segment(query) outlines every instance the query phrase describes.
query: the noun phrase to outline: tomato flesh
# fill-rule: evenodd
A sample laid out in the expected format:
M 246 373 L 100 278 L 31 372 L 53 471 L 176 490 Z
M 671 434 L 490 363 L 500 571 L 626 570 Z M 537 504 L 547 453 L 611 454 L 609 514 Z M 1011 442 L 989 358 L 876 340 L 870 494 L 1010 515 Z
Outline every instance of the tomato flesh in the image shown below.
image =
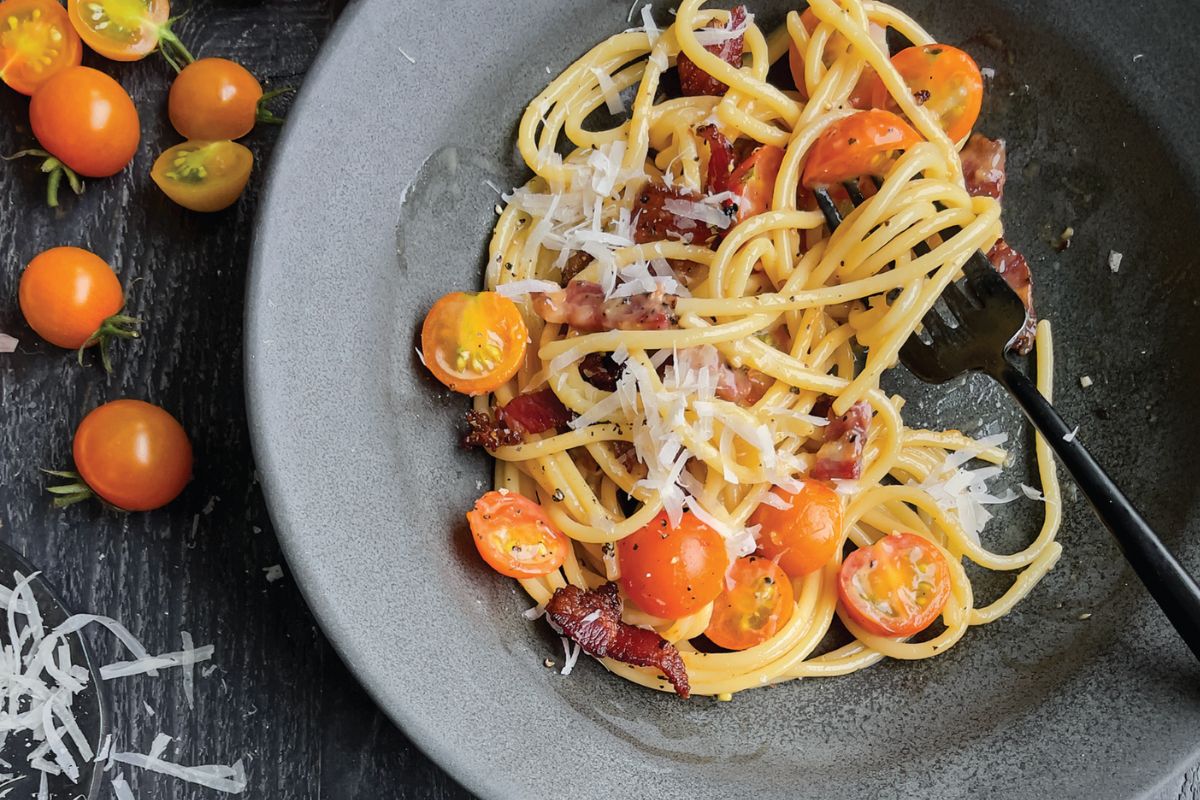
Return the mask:
M 119 61 L 133 61 L 142 59 L 158 48 L 161 31 L 169 20 L 170 8 L 168 0 L 68 0 L 68 11 L 71 22 L 84 42 L 103 57 Z
M 40 337 L 57 346 L 70 349 L 81 348 L 107 319 L 119 313 L 124 305 L 123 289 L 116 275 L 104 260 L 85 250 L 73 247 L 59 247 L 45 251 L 34 258 L 21 276 L 19 287 L 19 304 L 28 324 Z
M 675 619 L 695 613 L 717 598 L 722 590 L 724 574 L 728 564 L 724 541 L 720 535 L 689 512 L 684 513 L 678 527 L 672 528 L 666 512 L 662 511 L 651 522 L 618 543 L 618 555 L 621 574 L 620 583 L 627 596 L 642 610 L 657 617 Z
M 759 506 L 749 519 L 748 524 L 761 526 L 758 535 L 758 555 L 775 560 L 790 577 L 799 578 L 814 572 L 830 562 L 838 551 L 843 541 L 842 506 L 839 496 L 825 484 L 809 480 L 795 494 L 776 489 L 771 491 L 784 504 L 790 504 L 790 508 L 778 508 L 765 503 Z
M 871 634 L 887 637 L 907 637 L 924 630 L 942 613 L 950 594 L 949 568 L 941 551 L 929 541 L 912 533 L 896 533 L 883 537 L 874 544 L 854 551 L 844 560 L 839 576 L 838 589 L 841 606 L 850 619 Z
M 820 135 L 810 150 L 801 182 L 808 188 L 822 187 L 866 175 L 882 176 L 888 171 L 900 153 L 923 139 L 908 123 L 892 112 L 874 109 L 855 113 L 832 124 Z
M 188 209 L 201 212 L 215 212 L 227 208 L 237 201 L 247 185 L 253 165 L 253 155 L 249 149 L 238 143 L 229 141 L 189 141 L 164 151 L 156 160 L 150 176 L 170 199 Z
M 521 365 L 528 345 L 529 335 L 519 310 L 513 301 L 494 292 L 465 293 L 456 291 L 443 297 L 432 307 L 424 322 L 422 330 L 422 356 L 427 367 L 439 381 L 454 391 L 474 396 L 495 390 L 513 377 Z
M 905 49 L 892 58 L 892 62 L 911 91 L 915 101 L 931 112 L 938 120 L 950 139 L 956 141 L 964 139 L 970 132 L 978 118 L 982 106 L 983 80 L 979 67 L 971 56 L 960 49 L 948 45 L 932 44 Z M 877 77 L 872 89 L 872 103 L 875 107 L 895 110 L 898 106 Z
M 482 558 L 496 571 L 505 576 L 521 579 L 539 577 L 557 570 L 565 561 L 570 544 L 566 536 L 555 528 L 540 505 L 522 495 L 505 491 L 492 491 L 481 497 L 467 516 L 474 542 Z
M 760 644 L 774 636 L 791 618 L 794 607 L 794 597 L 790 580 L 781 568 L 771 560 L 757 556 L 738 558 L 731 567 L 726 578 L 726 588 L 714 603 L 712 616 L 705 632 L 706 636 L 718 646 L 731 650 L 743 650 Z
M 184 430 L 173 416 L 159 407 L 138 400 L 118 400 L 96 408 L 81 423 L 76 433 L 73 446 L 75 465 L 82 479 L 95 494 L 112 505 L 127 511 L 145 511 L 162 507 L 177 497 L 191 478 L 193 458 L 191 445 Z
M 768 144 L 755 149 L 730 175 L 727 182 L 728 190 L 738 195 L 738 209 L 736 221 L 740 222 L 762 213 L 770 209 L 776 181 L 785 152 L 780 148 Z
M 63 69 L 80 64 L 82 53 L 80 38 L 70 24 L 67 14 L 60 4 L 54 0 L 6 0 L 0 4 L 0 78 L 9 86 L 22 94 L 31 95 L 48 80 Z
M 132 160 L 140 141 L 140 125 L 137 111 L 128 93 L 111 77 L 90 67 L 77 66 L 65 69 L 52 77 L 35 93 L 30 103 L 30 120 L 33 133 L 43 148 L 79 174 L 88 177 L 108 177 L 122 170 Z
M 241 138 L 252 130 L 256 122 L 259 102 L 263 94 L 262 87 L 250 72 L 235 62 L 220 58 L 202 58 L 186 66 L 175 79 L 169 92 L 168 111 L 172 125 L 185 138 L 191 140 L 229 140 Z

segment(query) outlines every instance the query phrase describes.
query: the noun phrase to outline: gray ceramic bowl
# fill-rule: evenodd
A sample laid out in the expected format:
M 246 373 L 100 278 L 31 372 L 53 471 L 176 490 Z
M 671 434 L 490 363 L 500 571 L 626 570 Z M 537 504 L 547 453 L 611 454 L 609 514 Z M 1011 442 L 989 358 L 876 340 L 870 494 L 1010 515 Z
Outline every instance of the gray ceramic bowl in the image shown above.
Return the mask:
M 589 661 L 567 679 L 540 665 L 558 643 L 519 615 L 529 602 L 509 583 L 482 569 L 464 532 L 463 514 L 490 478 L 487 460 L 455 446 L 465 403 L 428 380 L 413 354 L 418 323 L 433 300 L 450 289 L 477 286 L 497 198 L 484 184 L 519 185 L 526 175 L 514 152 L 514 126 L 524 106 L 549 78 L 599 39 L 624 27 L 628 0 L 498 2 L 362 0 L 352 5 L 305 85 L 275 159 L 255 249 L 247 325 L 248 392 L 259 467 L 289 563 L 331 640 L 384 709 L 416 742 L 473 791 L 490 798 L 738 797 L 1125 798 L 1147 795 L 1200 749 L 1200 670 L 1131 574 L 1108 536 L 1068 488 L 1061 564 L 1014 613 L 931 662 L 886 664 L 846 678 L 798 682 L 739 695 L 733 702 L 683 701 L 623 684 Z M 1200 396 L 1199 136 L 1195 77 L 1200 10 L 1192 3 L 1053 0 L 959 3 L 912 0 L 903 6 L 943 40 L 964 45 L 996 73 L 981 127 L 1010 141 L 1009 237 L 1032 257 L 1040 309 L 1057 325 L 1059 406 L 1186 563 L 1198 566 L 1196 397 Z M 914 398 L 907 415 L 919 423 L 1024 434 L 1017 413 L 982 378 L 932 390 L 895 379 Z M 1037 508 L 1019 503 L 988 535 L 996 548 L 1016 548 L 1031 535 Z M 787 5 L 763 0 L 752 8 L 768 23 L 781 21 Z M 1076 230 L 1072 247 L 1061 255 L 1048 246 L 1068 224 Z M 979 576 L 982 597 L 1001 591 L 1004 576 Z M 1119 274 L 1107 267 L 1110 249 L 1125 254 Z

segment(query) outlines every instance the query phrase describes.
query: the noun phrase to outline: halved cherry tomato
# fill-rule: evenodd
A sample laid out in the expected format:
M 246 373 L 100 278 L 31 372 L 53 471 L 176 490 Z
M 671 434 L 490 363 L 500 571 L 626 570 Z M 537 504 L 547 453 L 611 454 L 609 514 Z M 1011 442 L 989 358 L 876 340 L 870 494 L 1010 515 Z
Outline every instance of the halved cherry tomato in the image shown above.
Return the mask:
M 156 160 L 152 168 L 151 178 L 171 200 L 188 209 L 201 212 L 215 212 L 227 208 L 237 201 L 247 185 L 253 165 L 253 153 L 241 144 L 229 141 L 189 141 L 164 151 Z
M 229 140 L 241 138 L 250 132 L 258 121 L 277 122 L 283 121 L 260 106 L 264 93 L 258 80 L 240 64 L 223 58 L 202 58 L 186 66 L 175 79 L 169 92 L 168 111 L 171 122 L 180 135 L 189 140 Z
M 662 618 L 675 619 L 695 613 L 714 600 L 721 594 L 728 558 L 722 537 L 690 512 L 685 512 L 678 527 L 671 529 L 667 513 L 663 510 L 647 525 L 618 542 L 618 555 L 621 574 L 620 583 L 628 597 L 643 611 Z
M 895 533 L 883 537 L 871 546 L 855 550 L 844 561 L 839 574 L 838 591 L 842 608 L 853 621 L 871 634 L 888 637 L 907 637 L 924 630 L 942 613 L 950 593 L 949 569 L 941 551 L 929 541 L 912 533 Z
M 466 293 L 454 292 L 441 298 L 429 311 L 422 328 L 422 353 L 426 366 L 438 380 L 454 391 L 473 396 L 493 391 L 513 377 L 521 365 L 529 340 L 528 331 L 518 309 L 512 300 L 493 292 Z
M 133 158 L 141 138 L 137 111 L 128 93 L 111 77 L 90 67 L 76 66 L 63 70 L 48 80 L 34 95 L 30 104 L 30 119 L 33 132 L 43 148 L 76 173 L 89 177 L 106 177 L 121 171 Z
M 850 107 L 861 109 L 871 108 L 871 92 L 876 79 L 876 74 L 872 68 L 866 66 L 848 100 Z M 789 67 L 796 87 L 803 100 L 809 100 L 806 83 L 804 59 L 793 40 L 789 47 Z M 871 36 L 876 45 L 886 54 L 888 50 L 885 28 L 872 22 L 869 28 Z M 810 36 L 820 23 L 812 9 L 806 9 L 801 16 L 801 20 Z M 835 34 L 835 39 L 841 41 L 840 35 Z
M 730 174 L 727 184 L 729 191 L 739 195 L 737 221 L 740 222 L 770 209 L 776 181 L 785 152 L 780 148 L 770 145 L 764 145 L 757 148 Z
M 792 618 L 794 599 L 790 579 L 774 561 L 758 556 L 748 556 L 737 559 L 731 567 L 726 579 L 726 588 L 714 603 L 712 616 L 704 634 L 718 646 L 731 650 L 743 650 L 758 645 L 774 636 Z
M 88 414 L 78 428 L 73 445 L 74 462 L 85 487 L 62 487 L 80 489 L 75 494 L 55 493 L 66 499 L 60 504 L 84 499 L 91 492 L 113 505 L 127 511 L 145 511 L 162 507 L 177 497 L 191 478 L 193 459 L 191 444 L 181 425 L 171 414 L 156 406 L 137 400 L 117 400 L 101 406 Z
M 81 61 L 82 47 L 79 37 L 69 22 L 66 11 L 56 0 L 6 0 L 0 3 L 0 78 L 9 86 L 22 94 L 31 95 L 51 77 L 66 68 L 79 65 Z
M 567 537 L 555 528 L 540 505 L 522 495 L 504 491 L 491 491 L 481 497 L 467 517 L 477 549 L 483 558 L 494 570 L 506 576 L 520 579 L 538 577 L 551 573 L 564 563 L 570 545 Z
M 923 139 L 908 123 L 892 112 L 873 109 L 856 113 L 831 124 L 814 143 L 808 155 L 802 182 L 805 187 L 811 188 L 833 184 L 864 175 L 884 175 L 900 153 Z
M 133 338 L 139 335 L 133 328 L 140 321 L 120 314 L 125 302 L 122 287 L 117 277 L 106 262 L 89 251 L 73 247 L 56 247 L 41 253 L 30 262 L 20 279 L 19 302 L 22 312 L 31 328 L 45 340 L 60 347 L 79 350 L 99 343 L 105 368 L 111 370 L 106 349 L 112 337 Z
M 168 0 L 67 0 L 70 19 L 76 30 L 89 47 L 104 57 L 118 61 L 134 61 L 142 59 L 161 46 L 164 57 L 178 72 L 181 61 L 189 63 L 195 60 L 170 29 L 170 6 Z
M 748 524 L 761 526 L 758 536 L 758 553 L 766 558 L 776 560 L 784 571 L 793 578 L 802 577 L 821 568 L 832 560 L 843 542 L 842 505 L 837 493 L 824 484 L 816 481 L 806 481 L 800 491 L 794 494 L 773 488 L 773 494 L 792 506 L 786 510 L 762 503 L 750 517 Z
M 917 104 L 923 106 L 937 118 L 950 139 L 957 142 L 968 135 L 978 118 L 981 109 L 983 93 L 983 79 L 978 66 L 972 57 L 960 49 L 948 45 L 932 44 L 905 49 L 892 58 L 892 62 L 909 87 Z M 877 75 L 871 89 L 872 106 L 895 110 L 897 105 Z

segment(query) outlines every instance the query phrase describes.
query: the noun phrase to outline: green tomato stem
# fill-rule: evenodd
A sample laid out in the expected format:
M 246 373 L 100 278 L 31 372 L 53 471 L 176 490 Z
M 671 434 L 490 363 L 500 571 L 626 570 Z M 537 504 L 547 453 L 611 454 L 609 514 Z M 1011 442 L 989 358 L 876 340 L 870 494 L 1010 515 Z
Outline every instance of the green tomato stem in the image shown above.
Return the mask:
M 269 101 L 284 94 L 296 91 L 293 87 L 288 86 L 275 89 L 264 93 L 258 102 L 256 112 L 256 121 L 260 123 L 280 125 L 286 121 L 285 117 L 278 116 L 264 105 Z
M 113 370 L 109 352 L 109 342 L 115 338 L 140 338 L 140 332 L 136 329 L 144 320 L 119 313 L 105 320 L 100 326 L 83 344 L 79 349 L 77 355 L 78 363 L 82 366 L 83 362 L 84 350 L 96 344 L 100 350 L 102 364 L 106 372 L 111 374 Z
M 73 471 L 57 471 L 44 469 L 40 471 L 48 475 L 70 481 L 71 483 L 47 487 L 48 492 L 55 496 L 53 502 L 55 507 L 64 508 L 89 499 L 95 496 L 93 491 L 87 485 L 78 473 Z

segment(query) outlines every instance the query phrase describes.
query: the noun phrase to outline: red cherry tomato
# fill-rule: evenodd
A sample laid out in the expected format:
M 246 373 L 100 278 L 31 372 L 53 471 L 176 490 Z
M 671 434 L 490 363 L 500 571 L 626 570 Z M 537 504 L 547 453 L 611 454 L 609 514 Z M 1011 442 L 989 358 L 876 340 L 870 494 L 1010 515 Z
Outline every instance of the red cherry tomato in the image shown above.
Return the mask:
M 898 533 L 885 536 L 872 545 L 854 551 L 844 561 L 839 574 L 838 590 L 841 607 L 852 620 L 868 632 L 879 636 L 903 638 L 926 629 L 942 613 L 950 593 L 949 569 L 941 551 L 929 541 L 912 533 Z
M 905 49 L 892 58 L 892 62 L 902 76 L 912 93 L 915 101 L 934 114 L 950 139 L 957 142 L 968 135 L 978 118 L 982 106 L 983 80 L 980 70 L 972 57 L 960 49 L 948 45 L 932 44 Z M 896 111 L 897 105 L 876 75 L 871 90 L 872 106 Z
M 620 583 L 626 594 L 640 609 L 652 615 L 668 619 L 680 618 L 695 613 L 714 600 L 721 593 L 728 560 L 723 539 L 720 535 L 689 512 L 685 512 L 678 527 L 671 529 L 667 514 L 664 510 L 647 525 L 618 542 L 618 555 L 621 574 Z
M 510 380 L 520 367 L 529 341 L 529 335 L 519 310 L 511 300 L 494 292 L 465 293 L 456 291 L 441 298 L 429 311 L 422 328 L 422 347 L 425 364 L 438 380 L 454 391 L 470 395 L 478 395 L 492 391 Z
M 773 494 L 792 506 L 786 510 L 762 503 L 750 517 L 748 524 L 761 526 L 758 536 L 758 553 L 768 559 L 776 560 L 784 571 L 793 578 L 802 577 L 821 568 L 833 559 L 843 542 L 842 504 L 837 494 L 825 484 L 814 481 L 805 481 L 802 489 L 795 495 L 775 488 Z
M 769 145 L 764 145 L 755 149 L 730 175 L 727 183 L 729 190 L 739 196 L 738 205 L 737 221 L 740 222 L 769 210 L 771 206 L 776 181 L 785 152 L 780 148 Z
M 781 568 L 771 560 L 757 556 L 738 558 L 730 569 L 726 581 L 726 588 L 714 603 L 712 616 L 705 635 L 718 646 L 731 650 L 744 650 L 762 643 L 774 636 L 790 620 L 794 607 L 794 598 L 790 580 Z
M 864 175 L 884 175 L 901 152 L 923 140 L 902 118 L 891 112 L 873 109 L 856 113 L 831 124 L 817 139 L 808 155 L 802 182 L 808 188 L 826 186 Z
M 31 95 L 44 83 L 63 69 L 80 64 L 82 52 L 80 38 L 69 22 L 66 11 L 56 0 L 6 0 L 0 3 L 0 78 L 9 86 L 22 94 Z
M 481 497 L 467 517 L 476 547 L 483 558 L 493 569 L 503 575 L 518 579 L 538 577 L 551 573 L 564 563 L 570 546 L 568 538 L 555 528 L 540 505 L 522 495 L 510 492 L 491 491 Z
M 131 98 L 117 82 L 103 73 L 87 67 L 78 66 L 66 69 L 49 79 L 34 95 L 30 105 L 30 119 L 33 132 L 43 148 L 76 173 L 89 177 L 108 177 L 120 171 L 134 158 L 140 139 L 139 117 Z
M 177 497 L 191 478 L 193 457 L 191 445 L 184 430 L 173 416 L 159 407 L 138 400 L 117 400 L 96 408 L 83 421 L 76 432 L 73 448 L 75 465 L 81 478 L 96 495 L 111 504 L 127 511 L 145 511 L 162 507 Z

